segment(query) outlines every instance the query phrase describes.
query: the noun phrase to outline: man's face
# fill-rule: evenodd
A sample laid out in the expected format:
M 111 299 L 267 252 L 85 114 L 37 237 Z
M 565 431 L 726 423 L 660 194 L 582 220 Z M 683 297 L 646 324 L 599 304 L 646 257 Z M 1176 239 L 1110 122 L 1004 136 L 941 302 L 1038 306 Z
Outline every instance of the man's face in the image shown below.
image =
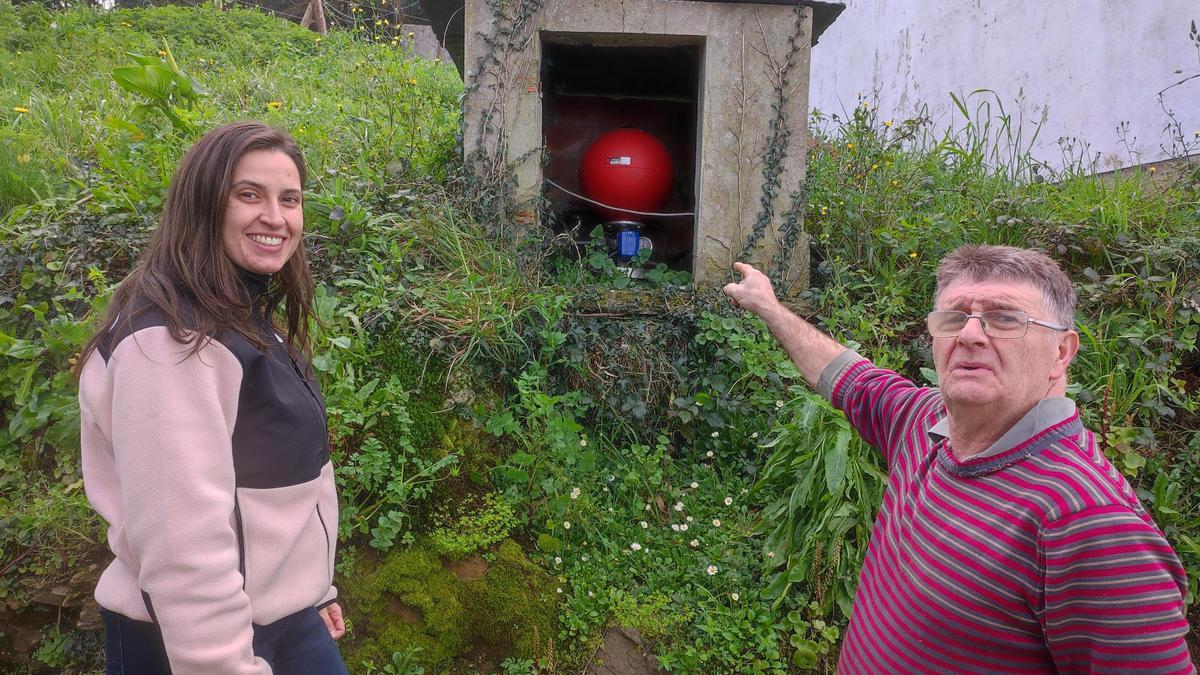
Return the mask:
M 1022 339 L 996 339 L 985 334 L 979 319 L 970 319 L 957 338 L 933 338 L 933 356 L 942 394 L 952 415 L 956 409 L 983 407 L 1000 418 L 1021 416 L 1044 397 L 1065 395 L 1066 370 L 1077 349 L 1078 337 L 1073 330 L 1058 331 L 1034 324 Z M 937 310 L 956 310 L 971 314 L 1000 309 L 1021 310 L 1034 319 L 1057 323 L 1047 310 L 1043 293 L 1030 283 L 1000 280 L 979 281 L 961 280 L 946 287 L 938 301 Z

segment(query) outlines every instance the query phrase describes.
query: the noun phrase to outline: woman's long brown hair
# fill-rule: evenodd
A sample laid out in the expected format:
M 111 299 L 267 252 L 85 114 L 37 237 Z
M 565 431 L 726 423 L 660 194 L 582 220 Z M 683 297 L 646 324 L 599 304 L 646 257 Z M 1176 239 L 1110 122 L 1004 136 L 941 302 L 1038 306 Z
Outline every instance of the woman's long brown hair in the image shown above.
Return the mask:
M 144 310 L 155 308 L 164 314 L 170 335 L 182 344 L 192 344 L 194 354 L 214 335 L 225 330 L 236 330 L 261 350 L 268 344 L 254 324 L 256 311 L 272 317 L 279 304 L 284 301 L 286 341 L 289 349 L 306 355 L 310 353 L 309 335 L 314 289 L 302 242 L 269 284 L 266 295 L 255 301 L 248 292 L 240 270 L 224 252 L 221 230 L 235 168 L 245 153 L 260 150 L 284 152 L 295 162 L 302 187 L 307 176 L 302 151 L 290 135 L 258 122 L 240 122 L 219 127 L 206 134 L 187 152 L 171 180 L 159 226 L 136 269 L 117 287 L 104 322 L 89 340 L 78 361 L 78 372 L 117 318 L 131 323 Z

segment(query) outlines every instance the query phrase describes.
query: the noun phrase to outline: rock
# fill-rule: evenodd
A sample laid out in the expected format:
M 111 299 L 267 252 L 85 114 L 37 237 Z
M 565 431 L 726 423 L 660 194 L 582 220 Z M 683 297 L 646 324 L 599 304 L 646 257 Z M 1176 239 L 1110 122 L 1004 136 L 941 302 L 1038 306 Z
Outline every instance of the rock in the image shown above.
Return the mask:
M 646 652 L 644 643 L 639 632 L 631 628 L 613 627 L 606 632 L 602 646 L 593 659 L 586 672 L 590 675 L 667 675 L 667 671 L 659 668 L 655 659 Z
M 93 600 L 82 604 L 76 625 L 77 629 L 90 631 L 99 630 L 103 627 L 103 622 L 99 611 L 99 607 Z
M 390 612 L 401 619 L 405 624 L 420 624 L 423 620 L 423 614 L 419 608 L 410 607 L 396 597 L 392 596 L 387 598 L 387 607 Z
M 12 649 L 14 653 L 19 654 L 31 653 L 43 640 L 44 634 L 42 630 L 19 629 L 12 634 L 11 639 Z
M 476 556 L 460 561 L 442 561 L 442 567 L 455 575 L 459 581 L 468 582 L 485 577 L 488 571 L 488 562 L 482 558 Z

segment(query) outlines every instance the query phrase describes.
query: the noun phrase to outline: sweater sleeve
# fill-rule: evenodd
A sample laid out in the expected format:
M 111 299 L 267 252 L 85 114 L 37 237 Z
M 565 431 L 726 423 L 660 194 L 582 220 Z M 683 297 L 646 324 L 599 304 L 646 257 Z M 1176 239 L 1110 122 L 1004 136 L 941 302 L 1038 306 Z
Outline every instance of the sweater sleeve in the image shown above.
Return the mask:
M 196 355 L 173 339 L 165 327 L 141 329 L 121 342 L 113 352 L 108 369 L 112 394 L 112 440 L 125 517 L 124 530 L 136 566 L 139 585 L 162 635 L 173 673 L 270 674 L 270 666 L 253 655 L 252 611 L 239 567 L 241 558 L 234 525 L 235 481 L 231 442 L 242 374 L 238 359 L 221 344 L 209 341 Z
M 873 363 L 848 350 L 834 359 L 822 374 L 818 383 L 818 392 L 844 413 L 847 419 L 865 441 L 883 453 L 890 467 L 895 459 L 896 450 L 920 408 L 934 397 L 933 390 L 919 386 L 895 372 L 876 367 Z
M 1195 673 L 1185 639 L 1188 632 L 1184 601 L 1187 588 L 1184 569 L 1159 529 L 1125 505 L 1092 507 L 1051 521 L 1042 532 L 1040 544 L 1044 567 L 1043 608 L 1041 619 L 1046 643 L 1059 672 L 1118 672 Z

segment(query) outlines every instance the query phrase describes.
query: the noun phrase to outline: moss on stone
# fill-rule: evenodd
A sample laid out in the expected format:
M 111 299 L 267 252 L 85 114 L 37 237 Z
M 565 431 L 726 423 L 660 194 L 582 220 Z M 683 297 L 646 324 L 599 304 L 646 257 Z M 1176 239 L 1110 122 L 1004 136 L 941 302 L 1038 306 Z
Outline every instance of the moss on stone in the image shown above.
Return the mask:
M 510 656 L 529 659 L 545 656 L 548 645 L 557 635 L 557 598 L 554 579 L 544 570 L 528 560 L 518 545 L 511 540 L 505 540 L 499 547 L 485 577 L 465 584 L 460 596 L 463 607 L 471 618 L 467 634 L 473 643 L 493 650 L 511 649 Z
M 391 653 L 420 647 L 417 657 L 427 668 L 446 668 L 456 673 L 455 664 L 499 661 L 510 656 L 529 659 L 545 657 L 557 632 L 557 598 L 554 578 L 528 559 L 515 542 L 507 539 L 499 545 L 485 577 L 463 583 L 445 568 L 426 540 L 378 559 L 371 554 L 358 554 L 354 560 L 353 571 L 342 583 L 342 594 L 353 628 L 342 652 L 352 672 L 363 669 L 365 662 L 378 667 L 391 661 Z
M 371 555 L 359 555 L 355 560 L 352 573 L 344 581 L 341 589 L 354 629 L 344 649 L 346 660 L 352 671 L 360 669 L 363 663 L 371 662 L 378 666 L 390 662 L 392 653 L 412 648 L 420 648 L 419 659 L 429 665 L 448 662 L 465 651 L 466 645 L 463 609 L 458 597 L 461 584 L 452 574 L 444 569 L 433 553 L 418 545 L 405 550 L 385 555 L 376 563 Z

